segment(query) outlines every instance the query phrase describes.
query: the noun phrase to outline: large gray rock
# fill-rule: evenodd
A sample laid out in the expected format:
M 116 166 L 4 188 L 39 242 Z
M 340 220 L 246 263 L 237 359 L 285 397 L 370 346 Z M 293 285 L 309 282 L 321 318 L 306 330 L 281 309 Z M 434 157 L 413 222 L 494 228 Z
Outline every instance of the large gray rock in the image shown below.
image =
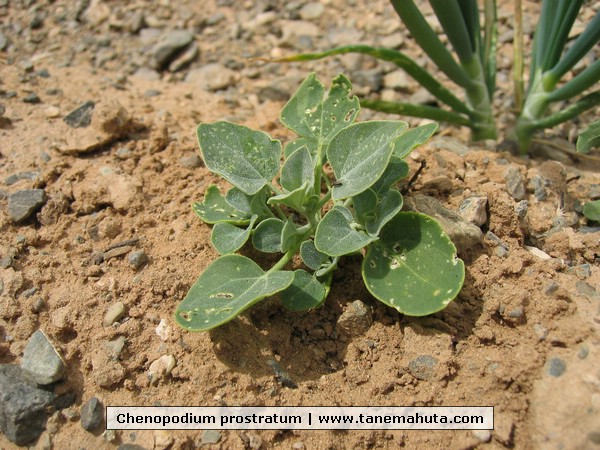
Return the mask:
M 8 197 L 8 213 L 12 220 L 17 223 L 24 221 L 40 208 L 46 201 L 46 192 L 42 189 L 29 189 L 16 192 Z
M 30 338 L 24 352 L 21 364 L 22 370 L 29 379 L 38 384 L 45 385 L 56 382 L 64 378 L 65 372 L 65 365 L 61 357 L 46 336 L 41 330 L 37 330 Z
M 168 65 L 172 61 L 189 45 L 193 42 L 194 36 L 192 32 L 188 30 L 174 30 L 166 33 L 156 44 L 152 50 L 154 69 L 161 69 Z
M 465 220 L 456 213 L 446 208 L 435 198 L 418 194 L 405 199 L 405 205 L 410 210 L 420 212 L 433 218 L 439 222 L 444 231 L 456 246 L 458 254 L 465 254 L 468 250 L 482 242 L 483 238 L 483 234 L 480 228 L 473 224 Z
M 49 406 L 60 409 L 71 405 L 75 399 L 72 394 L 66 394 L 62 396 L 57 396 L 50 390 L 32 385 L 28 382 L 19 366 L 10 364 L 0 365 L 0 431 L 5 434 L 8 439 L 18 445 L 24 445 L 34 441 L 44 432 Z

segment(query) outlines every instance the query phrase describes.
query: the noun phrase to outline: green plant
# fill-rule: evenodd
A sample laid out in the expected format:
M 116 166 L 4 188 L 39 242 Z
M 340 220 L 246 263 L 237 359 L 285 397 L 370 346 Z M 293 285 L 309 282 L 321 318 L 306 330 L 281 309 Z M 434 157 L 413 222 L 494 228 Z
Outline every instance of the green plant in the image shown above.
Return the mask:
M 362 106 L 384 112 L 428 118 L 469 127 L 474 141 L 496 137 L 492 100 L 495 89 L 497 17 L 495 0 L 485 0 L 483 10 L 484 24 L 480 24 L 480 11 L 476 0 L 428 0 L 457 56 L 449 51 L 429 24 L 413 0 L 389 0 L 414 39 L 435 64 L 450 80 L 464 91 L 464 101 L 442 85 L 435 77 L 402 52 L 393 49 L 363 45 L 342 46 L 325 52 L 290 56 L 274 61 L 297 61 L 312 60 L 345 53 L 361 53 L 394 63 L 403 69 L 439 100 L 447 108 L 368 99 L 361 100 Z M 595 91 L 580 98 L 574 103 L 556 112 L 548 112 L 551 104 L 577 97 L 600 80 L 600 58 L 576 76 L 558 86 L 565 76 L 600 40 L 600 12 L 588 23 L 585 29 L 566 50 L 569 34 L 584 0 L 543 0 L 540 19 L 536 29 L 531 57 L 529 84 L 527 91 L 522 92 L 523 52 L 520 1 L 516 1 L 515 54 L 515 101 L 518 112 L 516 123 L 516 137 L 522 152 L 526 152 L 536 131 L 554 126 L 570 119 L 600 103 L 600 91 Z
M 583 153 L 588 153 L 592 148 L 600 146 L 600 119 L 590 125 L 582 132 L 578 138 L 576 147 L 578 152 Z M 586 218 L 593 221 L 600 222 L 600 200 L 594 200 L 596 201 L 587 202 L 583 208 L 583 213 Z
M 335 78 L 327 96 L 323 86 L 312 73 L 280 112 L 282 124 L 300 136 L 284 147 L 265 133 L 225 121 L 198 125 L 198 137 L 206 167 L 233 185 L 224 196 L 214 184 L 208 187 L 203 202 L 193 204 L 193 209 L 204 222 L 214 224 L 211 241 L 220 255 L 199 277 L 177 309 L 174 319 L 183 328 L 195 331 L 208 330 L 227 322 L 263 298 L 279 293 L 282 304 L 294 312 L 318 307 L 328 295 L 333 271 L 343 255 L 363 253 L 362 273 L 367 289 L 379 300 L 405 314 L 419 316 L 442 310 L 458 293 L 464 280 L 464 264 L 456 255 L 456 248 L 434 220 L 419 213 L 401 212 L 403 197 L 394 184 L 408 175 L 408 166 L 403 159 L 415 147 L 427 141 L 437 128 L 435 123 L 408 130 L 405 121 L 354 122 L 359 110 L 358 98 L 349 96 L 351 84 L 342 74 Z M 234 253 L 249 241 L 261 252 L 284 254 L 267 272 L 249 258 Z M 286 270 L 298 253 L 303 266 Z

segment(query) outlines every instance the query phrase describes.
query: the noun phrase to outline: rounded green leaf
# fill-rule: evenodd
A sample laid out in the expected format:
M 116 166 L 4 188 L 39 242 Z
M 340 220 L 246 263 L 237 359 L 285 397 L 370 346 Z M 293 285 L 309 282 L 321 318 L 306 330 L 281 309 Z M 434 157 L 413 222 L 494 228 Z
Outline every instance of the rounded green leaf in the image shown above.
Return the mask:
M 263 299 L 287 288 L 292 282 L 294 278 L 294 273 L 289 271 L 282 271 L 264 272 L 258 265 L 248 258 L 238 255 L 227 255 L 218 258 L 202 273 L 178 307 L 175 314 L 175 320 L 178 325 L 190 331 L 204 331 L 214 328 L 231 320 L 252 305 Z
M 405 133 L 394 142 L 394 146 L 393 155 L 396 157 L 401 159 L 406 157 L 414 148 L 427 142 L 438 128 L 438 123 L 430 123 L 418 127 L 407 130 Z
M 304 264 L 309 268 L 316 271 L 321 268 L 323 264 L 330 260 L 330 256 L 320 252 L 316 249 L 313 240 L 307 240 L 302 243 L 300 249 L 300 255 Z
M 297 312 L 309 310 L 320 306 L 326 298 L 328 291 L 318 279 L 314 276 L 301 269 L 294 271 L 294 279 L 291 285 L 280 293 L 280 298 L 283 305 L 291 311 Z
M 301 187 L 306 182 L 313 184 L 314 174 L 314 170 L 312 158 L 308 149 L 306 146 L 305 146 L 298 149 L 287 158 L 282 167 L 280 182 L 281 186 L 288 191 L 293 191 Z
M 422 316 L 434 313 L 443 309 L 458 295 L 464 280 L 464 263 L 457 256 L 455 247 L 438 223 L 428 216 L 418 213 L 400 212 L 382 230 L 380 240 L 370 245 L 362 265 L 363 278 L 367 288 L 375 298 L 407 315 L 414 316 Z
M 246 229 L 241 228 L 226 222 L 220 222 L 214 225 L 211 235 L 211 242 L 219 254 L 223 255 L 226 254 L 233 253 L 238 250 L 247 242 L 254 224 L 257 220 L 257 216 L 253 216 L 250 223 Z
M 596 200 L 591 202 L 586 203 L 583 208 L 583 213 L 586 218 L 590 220 L 600 222 L 600 200 Z
M 389 222 L 401 209 L 403 204 L 403 197 L 397 189 L 393 188 L 384 192 L 380 197 L 376 195 L 372 189 L 368 189 L 357 196 L 353 197 L 357 220 L 365 227 L 368 234 L 372 236 L 377 236 L 385 224 Z
M 245 193 L 236 187 L 232 187 L 227 193 L 225 197 L 226 202 L 232 207 L 237 210 L 245 213 L 250 215 L 252 214 L 251 207 L 251 203 L 253 196 L 245 194 Z
M 331 256 L 339 256 L 349 254 L 357 251 L 377 239 L 377 237 L 370 236 L 363 232 L 355 230 L 352 226 L 354 222 L 352 214 L 349 210 L 341 206 L 334 206 L 323 218 L 319 223 L 316 230 L 314 243 L 316 248 L 321 252 Z
M 354 124 L 340 131 L 331 141 L 327 149 L 327 156 L 336 177 L 337 182 L 332 191 L 332 197 L 336 200 L 343 199 L 357 195 L 373 185 L 382 175 L 388 165 L 392 154 L 394 141 L 407 129 L 407 123 L 399 121 L 371 121 Z
M 203 202 L 195 202 L 192 206 L 194 212 L 205 222 L 209 224 L 214 224 L 220 222 L 227 222 L 240 225 L 249 223 L 250 215 L 238 210 L 229 204 L 221 194 L 219 188 L 215 185 L 210 185 L 206 190 Z
M 282 220 L 275 218 L 270 218 L 259 223 L 253 233 L 252 240 L 252 245 L 258 250 L 267 253 L 274 253 L 281 252 L 281 239 L 284 223 Z
M 247 127 L 224 121 L 208 124 L 199 124 L 197 131 L 198 139 L 207 168 L 213 172 L 221 176 L 247 194 L 251 195 L 257 193 L 263 186 L 268 185 L 278 172 L 281 153 L 281 143 L 276 140 L 272 140 L 268 134 Z

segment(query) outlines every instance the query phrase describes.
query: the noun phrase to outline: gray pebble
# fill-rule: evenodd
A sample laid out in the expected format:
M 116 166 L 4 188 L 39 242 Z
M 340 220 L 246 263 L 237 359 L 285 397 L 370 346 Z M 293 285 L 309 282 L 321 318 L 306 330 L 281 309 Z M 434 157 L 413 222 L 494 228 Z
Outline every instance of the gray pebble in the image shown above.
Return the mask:
M 188 46 L 186 50 L 180 55 L 179 55 L 170 63 L 168 68 L 170 72 L 177 72 L 185 68 L 189 65 L 196 60 L 199 54 L 199 49 L 195 42 Z
M 131 266 L 135 269 L 139 269 L 140 268 L 148 262 L 148 257 L 144 251 L 142 250 L 132 251 L 128 256 L 128 261 Z
M 591 268 L 590 264 L 585 263 L 587 264 L 582 264 L 575 267 L 574 271 L 577 277 L 581 280 L 585 279 L 591 276 Z
M 463 200 L 459 206 L 458 213 L 463 219 L 480 227 L 487 222 L 487 205 L 488 201 L 487 197 L 470 197 Z
M 544 295 L 550 295 L 557 291 L 559 289 L 559 285 L 554 281 L 551 281 L 545 286 L 543 291 Z
M 553 377 L 560 377 L 565 373 L 566 369 L 566 364 L 563 359 L 558 357 L 554 357 L 549 360 L 546 364 L 546 370 L 548 374 Z
M 5 50 L 8 46 L 9 42 L 8 38 L 4 34 L 0 32 L 0 51 L 1 51 Z
M 352 337 L 359 336 L 367 332 L 373 322 L 371 307 L 360 300 L 356 300 L 349 304 L 346 309 L 338 319 L 337 324 L 338 329 L 347 335 Z
M 81 419 L 81 424 L 83 428 L 87 431 L 91 431 L 95 430 L 101 426 L 103 422 L 104 416 L 104 408 L 100 400 L 95 397 L 93 397 L 89 400 L 82 406 L 80 415 Z
M 530 181 L 529 186 L 533 191 L 535 196 L 538 201 L 542 201 L 546 199 L 547 195 L 544 181 L 542 177 L 536 174 Z
M 221 439 L 221 437 L 222 437 L 220 432 L 215 430 L 205 430 L 202 434 L 202 439 L 201 437 L 202 444 L 206 445 L 209 444 L 214 444 L 218 443 Z
M 517 319 L 522 317 L 524 313 L 523 309 L 524 308 L 520 306 L 513 309 L 508 313 L 508 317 L 510 318 Z
M 514 199 L 518 201 L 523 200 L 526 194 L 525 187 L 522 175 L 518 169 L 514 167 L 510 167 L 505 173 L 505 177 L 506 187 L 508 192 Z
M 106 312 L 104 318 L 103 323 L 105 327 L 108 327 L 120 320 L 124 316 L 125 312 L 125 306 L 123 302 L 117 302 L 110 306 Z
M 578 358 L 581 359 L 586 359 L 589 354 L 589 347 L 585 344 L 581 346 L 577 354 Z
M 408 367 L 411 374 L 417 379 L 426 381 L 430 380 L 434 377 L 435 373 L 435 367 L 438 363 L 437 359 L 429 355 L 421 355 L 409 362 L 409 366 Z
M 192 32 L 188 30 L 172 30 L 163 35 L 155 45 L 151 51 L 153 58 L 153 68 L 158 69 L 164 69 L 177 56 L 179 52 L 193 42 L 194 36 Z
M 84 128 L 90 125 L 93 111 L 96 104 L 92 101 L 86 101 L 86 102 L 65 116 L 63 120 L 66 124 L 73 128 Z
M 577 281 L 576 284 L 576 289 L 578 293 L 587 296 L 592 297 L 596 297 L 598 294 L 597 290 L 594 287 L 587 283 L 583 281 Z
M 540 324 L 534 324 L 533 328 L 534 332 L 540 341 L 541 341 L 545 340 L 548 335 L 548 329 Z
M 179 163 L 182 167 L 190 169 L 194 169 L 200 167 L 202 164 L 201 158 L 196 154 L 189 154 L 191 155 L 184 156 L 179 159 Z
M 515 206 L 515 212 L 520 219 L 524 219 L 527 215 L 529 206 L 529 202 L 526 200 L 520 200 Z
M 133 153 L 129 148 L 125 147 L 120 147 L 120 148 L 116 150 L 115 155 L 117 158 L 122 159 L 127 159 L 132 156 Z
M 6 269 L 13 266 L 14 260 L 12 256 L 8 255 L 0 259 L 0 267 L 4 269 Z
M 65 365 L 61 357 L 45 335 L 41 330 L 37 330 L 30 338 L 25 349 L 21 363 L 21 367 L 25 375 L 37 384 L 44 385 L 50 384 L 63 379 L 65 374 Z
M 47 198 L 44 189 L 30 189 L 18 191 L 9 196 L 8 201 L 8 213 L 12 220 L 17 223 L 21 222 L 27 219 L 45 203 Z
M 23 99 L 23 102 L 31 104 L 37 104 L 41 103 L 41 99 L 40 98 L 37 94 L 32 92 L 32 93 L 27 94 Z
M 6 178 L 5 179 L 4 183 L 7 185 L 12 185 L 16 183 L 21 180 L 34 180 L 38 178 L 39 174 L 39 172 L 31 171 L 25 171 L 27 172 L 22 172 L 14 174 L 11 175 Z

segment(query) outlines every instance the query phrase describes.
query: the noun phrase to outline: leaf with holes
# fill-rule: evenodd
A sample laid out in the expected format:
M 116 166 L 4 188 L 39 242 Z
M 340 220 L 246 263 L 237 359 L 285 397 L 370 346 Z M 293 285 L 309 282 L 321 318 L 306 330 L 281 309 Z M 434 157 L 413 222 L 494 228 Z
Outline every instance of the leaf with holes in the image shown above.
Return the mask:
M 219 222 L 226 222 L 239 225 L 244 225 L 249 223 L 251 215 L 238 210 L 229 204 L 221 194 L 219 188 L 215 185 L 211 185 L 207 188 L 203 202 L 197 202 L 192 205 L 194 212 L 205 222 L 209 224 L 215 224 Z
M 362 272 L 365 285 L 374 297 L 404 314 L 412 316 L 423 316 L 442 310 L 458 295 L 464 280 L 464 263 L 457 256 L 455 247 L 438 223 L 428 216 L 419 213 L 401 212 L 384 227 L 380 235 L 380 240 L 370 245 L 362 265 Z
M 202 273 L 178 307 L 175 314 L 175 319 L 178 325 L 190 331 L 204 331 L 214 328 L 231 320 L 249 307 L 263 299 L 287 288 L 292 283 L 295 273 L 287 271 L 274 271 L 264 272 L 258 265 L 248 258 L 238 255 L 226 255 L 218 258 Z
M 284 307 L 291 311 L 297 312 L 309 310 L 317 307 L 321 305 L 325 299 L 329 291 L 328 287 L 324 286 L 316 277 L 301 269 L 294 271 L 294 279 L 291 285 L 280 293 L 281 301 Z
M 350 98 L 351 82 L 341 74 L 333 80 L 328 96 L 324 99 L 325 89 L 317 79 L 314 73 L 308 76 L 282 110 L 280 117 L 283 124 L 290 129 L 294 131 L 303 138 L 323 144 L 327 144 L 339 131 L 353 123 L 360 109 L 360 105 L 357 96 Z
M 378 238 L 370 236 L 363 232 L 356 230 L 353 226 L 355 223 L 352 214 L 347 208 L 338 205 L 331 209 L 323 218 L 317 227 L 314 243 L 317 250 L 331 256 L 340 256 L 356 252 Z
M 270 184 L 272 179 L 277 175 L 282 151 L 280 142 L 272 139 L 266 133 L 225 121 L 221 121 L 210 124 L 200 124 L 197 129 L 198 139 L 207 169 L 221 176 L 245 193 L 249 195 L 255 194 L 266 185 Z
M 334 200 L 343 199 L 357 195 L 372 186 L 383 174 L 388 165 L 394 148 L 393 143 L 407 129 L 407 123 L 398 121 L 372 121 L 357 123 L 352 125 L 339 132 L 329 145 L 327 149 L 327 156 L 336 177 L 338 183 L 333 187 L 332 196 Z

